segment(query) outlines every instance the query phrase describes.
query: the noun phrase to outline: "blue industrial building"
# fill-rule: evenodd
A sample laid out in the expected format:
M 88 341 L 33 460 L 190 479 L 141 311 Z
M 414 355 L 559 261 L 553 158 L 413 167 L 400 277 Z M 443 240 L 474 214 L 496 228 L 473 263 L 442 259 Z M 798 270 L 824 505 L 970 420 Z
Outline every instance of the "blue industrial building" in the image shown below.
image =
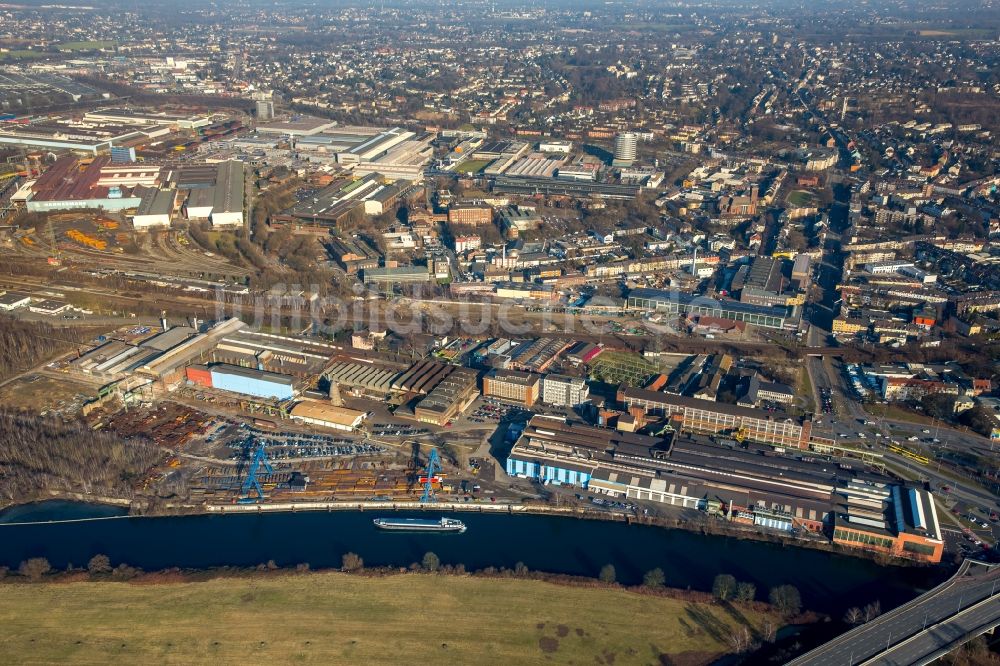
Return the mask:
M 592 470 L 584 467 L 562 466 L 557 466 L 528 459 L 509 457 L 506 464 L 507 475 L 535 479 L 543 483 L 550 483 L 558 485 L 571 485 L 586 488 L 590 480 Z
M 134 163 L 137 161 L 135 147 L 113 146 L 110 149 L 111 160 L 112 164 L 119 164 Z
M 283 400 L 292 398 L 294 394 L 292 377 L 285 375 L 232 365 L 219 364 L 211 367 L 212 387 L 219 389 L 261 398 L 269 398 Z

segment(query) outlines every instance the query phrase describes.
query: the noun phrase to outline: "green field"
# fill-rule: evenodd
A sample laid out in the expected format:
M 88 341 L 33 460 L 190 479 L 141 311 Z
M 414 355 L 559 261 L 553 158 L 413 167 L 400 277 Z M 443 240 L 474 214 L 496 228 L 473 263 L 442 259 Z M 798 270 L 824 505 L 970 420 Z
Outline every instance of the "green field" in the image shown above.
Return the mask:
M 809 206 L 815 204 L 815 197 L 809 192 L 801 190 L 797 190 L 790 193 L 787 198 L 787 202 L 792 206 L 801 207 Z
M 477 173 L 490 164 L 493 160 L 467 160 L 456 167 L 454 171 L 462 174 Z
M 767 617 L 753 610 L 639 594 L 620 589 L 571 587 L 530 580 L 412 574 L 372 578 L 334 572 L 305 574 L 280 573 L 194 582 L 179 581 L 10 583 L 0 587 L 0 662 L 8 664 L 180 664 L 209 663 L 404 664 L 661 663 L 661 654 L 685 664 L 707 663 L 728 650 L 727 639 L 741 624 L 758 630 Z
M 47 54 L 41 51 L 23 50 L 11 50 L 11 51 L 0 53 L 0 59 L 36 59 L 45 57 Z
M 96 40 L 94 41 L 73 41 L 60 44 L 56 47 L 62 51 L 86 51 L 114 47 L 116 42 L 108 40 Z

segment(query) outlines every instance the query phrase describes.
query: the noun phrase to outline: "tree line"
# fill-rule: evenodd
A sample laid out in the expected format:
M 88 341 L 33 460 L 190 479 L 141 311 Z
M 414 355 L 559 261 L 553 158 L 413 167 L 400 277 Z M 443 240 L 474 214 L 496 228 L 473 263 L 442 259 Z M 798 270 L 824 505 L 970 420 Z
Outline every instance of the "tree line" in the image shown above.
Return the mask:
M 133 486 L 163 455 L 150 440 L 136 439 L 126 442 L 113 434 L 92 431 L 83 421 L 66 422 L 52 417 L 41 417 L 28 413 L 0 407 L 0 497 L 7 500 L 27 499 L 45 491 L 61 491 L 131 498 Z
M 55 327 L 48 323 L 23 321 L 7 316 L 0 316 L 0 381 L 8 379 L 37 365 L 47 359 L 72 348 L 75 343 L 89 336 L 77 327 Z

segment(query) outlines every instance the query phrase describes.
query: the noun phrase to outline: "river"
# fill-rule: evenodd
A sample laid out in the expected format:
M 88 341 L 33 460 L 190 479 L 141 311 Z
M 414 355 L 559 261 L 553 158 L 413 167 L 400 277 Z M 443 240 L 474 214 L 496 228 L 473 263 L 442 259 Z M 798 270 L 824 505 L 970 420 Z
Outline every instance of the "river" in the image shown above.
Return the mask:
M 799 588 L 806 608 L 839 615 L 845 608 L 878 600 L 884 609 L 903 603 L 948 576 L 948 570 L 911 567 L 883 567 L 869 560 L 776 544 L 662 528 L 541 515 L 453 514 L 469 527 L 464 535 L 385 532 L 375 529 L 371 521 L 379 512 L 344 511 L 148 517 L 125 517 L 121 508 L 57 501 L 15 507 L 0 515 L 0 565 L 14 567 L 29 557 L 46 557 L 54 567 L 83 566 L 95 553 L 107 554 L 115 564 L 122 562 L 147 570 L 257 565 L 272 560 L 284 567 L 306 562 L 314 568 L 339 566 L 343 553 L 353 551 L 362 556 L 366 564 L 406 566 L 421 559 L 428 550 L 436 553 L 443 563 L 464 564 L 467 569 L 514 566 L 519 560 L 533 570 L 595 577 L 603 564 L 614 564 L 620 583 L 639 583 L 645 571 L 660 566 L 670 587 L 710 590 L 714 576 L 722 572 L 756 584 L 761 600 L 773 585 L 792 584 Z M 403 517 L 411 514 L 400 512 L 391 515 Z

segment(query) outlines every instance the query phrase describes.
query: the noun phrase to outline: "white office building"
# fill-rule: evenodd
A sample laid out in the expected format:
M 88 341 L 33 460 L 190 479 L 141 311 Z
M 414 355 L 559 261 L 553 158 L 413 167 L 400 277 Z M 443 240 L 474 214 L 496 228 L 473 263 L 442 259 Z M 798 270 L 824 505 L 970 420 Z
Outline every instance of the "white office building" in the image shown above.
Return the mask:
M 542 381 L 542 402 L 559 406 L 572 407 L 586 402 L 589 397 L 589 388 L 584 379 L 558 374 L 547 374 Z

